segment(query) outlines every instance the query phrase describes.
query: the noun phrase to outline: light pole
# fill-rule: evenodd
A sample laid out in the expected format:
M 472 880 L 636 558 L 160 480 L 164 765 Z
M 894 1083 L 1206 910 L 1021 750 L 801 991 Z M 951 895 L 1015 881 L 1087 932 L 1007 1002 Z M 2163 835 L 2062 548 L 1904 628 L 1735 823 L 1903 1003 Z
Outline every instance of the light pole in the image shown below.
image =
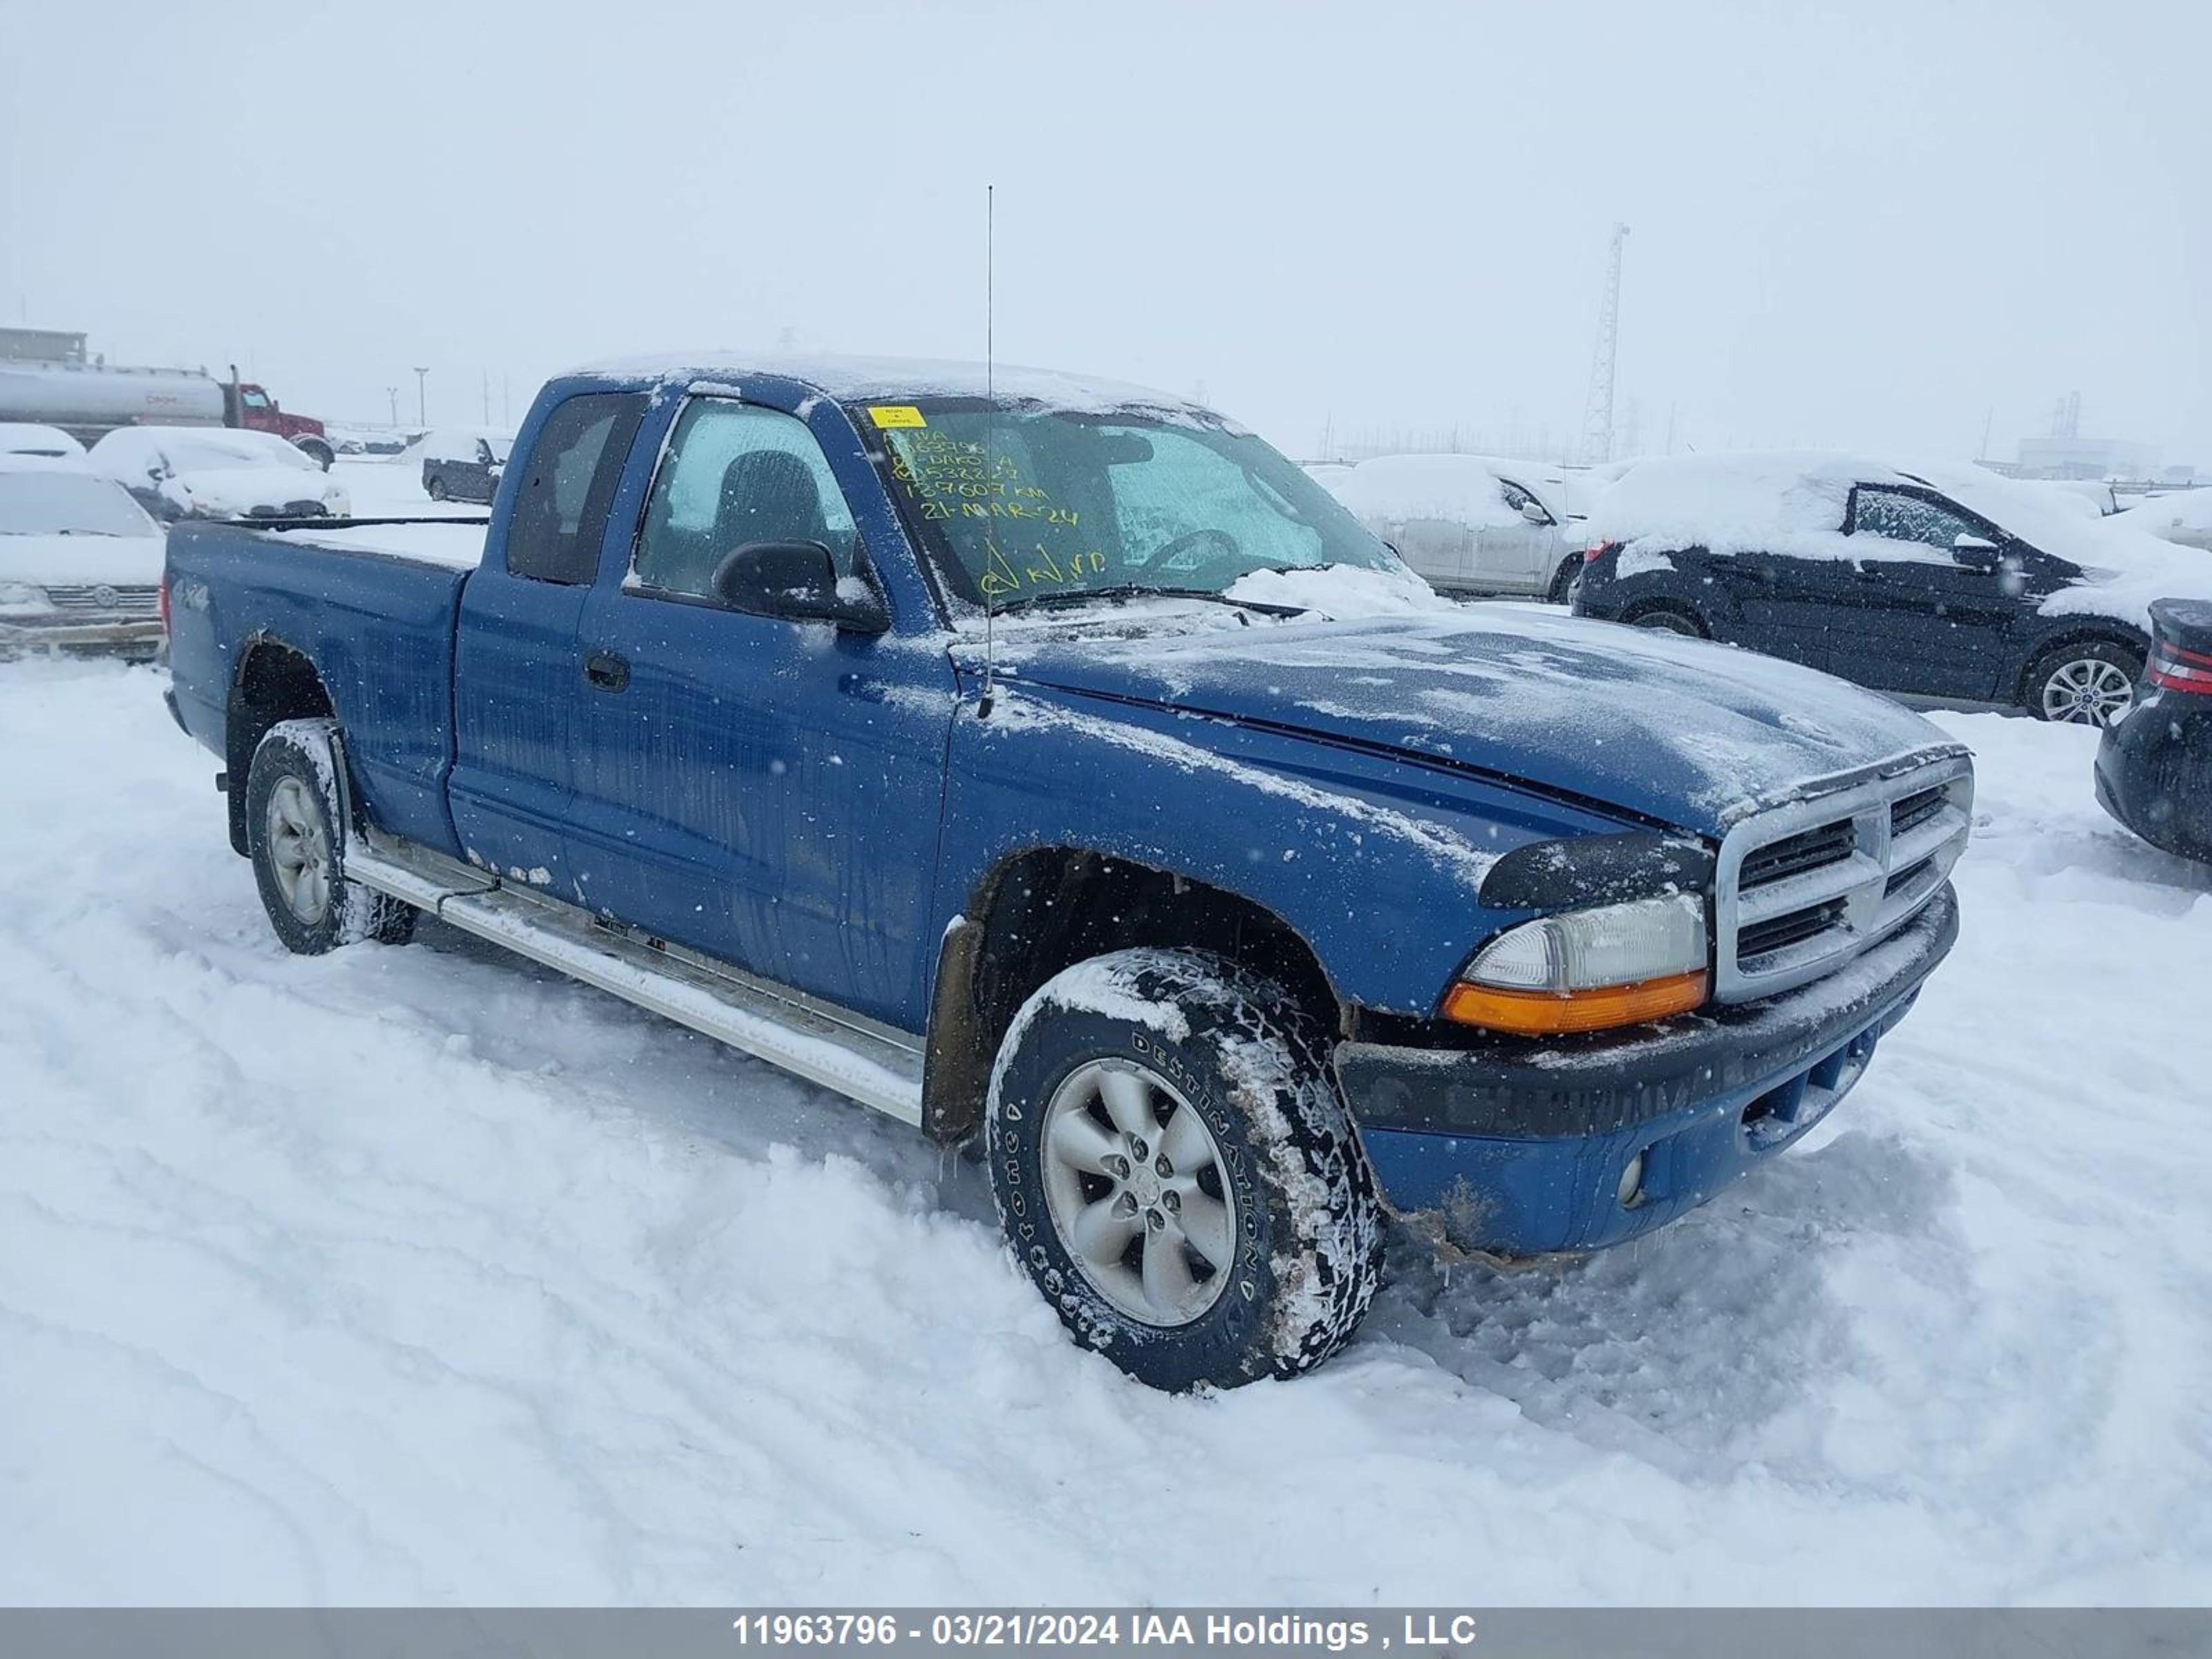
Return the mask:
M 418 380 L 418 424 L 427 427 L 426 403 L 424 387 L 426 376 L 428 371 L 428 367 L 416 367 L 413 370 Z
M 396 429 L 398 426 L 397 412 L 397 403 L 398 387 L 386 387 L 390 410 L 390 425 Z

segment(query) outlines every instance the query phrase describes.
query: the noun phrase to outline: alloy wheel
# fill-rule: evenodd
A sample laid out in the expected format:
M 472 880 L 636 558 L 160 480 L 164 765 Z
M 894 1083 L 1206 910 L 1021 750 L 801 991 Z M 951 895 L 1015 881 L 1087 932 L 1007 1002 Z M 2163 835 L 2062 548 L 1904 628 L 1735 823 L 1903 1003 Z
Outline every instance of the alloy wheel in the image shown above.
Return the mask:
M 285 905 L 300 922 L 311 927 L 319 923 L 328 910 L 331 890 L 331 852 L 328 835 L 306 784 L 296 776 L 282 776 L 269 793 L 265 817 L 266 843 L 270 870 Z
M 1063 1245 L 1092 1286 L 1121 1312 L 1152 1325 L 1176 1328 L 1202 1318 L 1227 1288 L 1238 1219 L 1219 1148 L 1199 1112 L 1159 1074 L 1127 1060 L 1087 1061 L 1068 1074 L 1047 1105 L 1042 1135 L 1042 1182 L 1051 1221 Z
M 2126 711 L 2133 701 L 2133 682 L 2124 669 L 2102 659 L 2085 657 L 2061 663 L 2045 679 L 2041 692 L 2041 711 L 2045 719 L 2052 721 L 2107 726 Z

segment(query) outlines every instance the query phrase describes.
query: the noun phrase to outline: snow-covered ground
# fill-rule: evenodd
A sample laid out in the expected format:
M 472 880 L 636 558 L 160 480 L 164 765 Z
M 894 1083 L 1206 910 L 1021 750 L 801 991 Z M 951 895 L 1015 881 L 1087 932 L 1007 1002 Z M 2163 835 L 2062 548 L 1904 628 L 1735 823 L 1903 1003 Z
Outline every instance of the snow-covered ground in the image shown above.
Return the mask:
M 434 502 L 422 489 L 420 462 L 392 457 L 338 457 L 330 470 L 331 477 L 348 489 L 355 517 L 388 516 L 454 517 L 488 516 L 490 508 L 486 504 L 456 501 Z
M 224 840 L 212 760 L 170 726 L 153 671 L 27 662 L 0 669 L 0 1579 L 4 1601 L 2203 1601 L 2212 1575 L 2212 879 L 2132 842 L 2090 799 L 2091 733 L 1985 715 L 1937 717 L 1981 753 L 1980 836 L 1960 870 L 1967 930 L 1956 954 L 1816 1146 L 1785 1158 L 1680 1225 L 1588 1263 L 1502 1277 L 1408 1254 L 1358 1343 L 1313 1377 L 1202 1400 L 1152 1395 L 1074 1348 L 1000 1252 L 976 1171 L 768 1068 L 429 925 L 414 946 L 287 957 Z

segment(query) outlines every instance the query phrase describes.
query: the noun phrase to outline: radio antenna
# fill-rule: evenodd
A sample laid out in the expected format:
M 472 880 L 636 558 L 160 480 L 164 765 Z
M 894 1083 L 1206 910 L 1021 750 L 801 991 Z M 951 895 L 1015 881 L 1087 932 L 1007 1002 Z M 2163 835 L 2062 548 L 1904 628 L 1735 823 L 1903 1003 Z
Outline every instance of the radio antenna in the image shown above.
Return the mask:
M 986 483 L 994 479 L 996 416 L 994 366 L 994 185 L 987 182 L 986 250 Z M 983 587 L 982 598 L 985 613 L 985 653 L 983 684 L 977 708 L 977 719 L 988 719 L 993 708 L 995 681 L 994 631 L 994 608 L 988 584 L 991 563 L 987 556 L 983 577 L 978 580 Z M 986 547 L 995 545 L 995 532 L 986 528 Z

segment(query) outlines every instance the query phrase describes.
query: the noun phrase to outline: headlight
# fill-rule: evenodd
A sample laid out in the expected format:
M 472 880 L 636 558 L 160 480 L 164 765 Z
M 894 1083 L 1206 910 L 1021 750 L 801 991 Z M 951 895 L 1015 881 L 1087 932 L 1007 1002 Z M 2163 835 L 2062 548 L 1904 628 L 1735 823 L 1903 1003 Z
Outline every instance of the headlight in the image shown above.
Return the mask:
M 0 614 L 20 616 L 42 614 L 52 609 L 47 594 L 43 589 L 32 584 L 8 581 L 0 583 Z
M 1443 1012 L 1449 1019 L 1493 1030 L 1528 1034 L 1589 1031 L 1662 1018 L 1699 1006 L 1709 994 L 1707 903 L 1701 895 L 1679 894 L 1571 911 L 1540 918 L 1508 930 L 1480 950 L 1445 998 Z

